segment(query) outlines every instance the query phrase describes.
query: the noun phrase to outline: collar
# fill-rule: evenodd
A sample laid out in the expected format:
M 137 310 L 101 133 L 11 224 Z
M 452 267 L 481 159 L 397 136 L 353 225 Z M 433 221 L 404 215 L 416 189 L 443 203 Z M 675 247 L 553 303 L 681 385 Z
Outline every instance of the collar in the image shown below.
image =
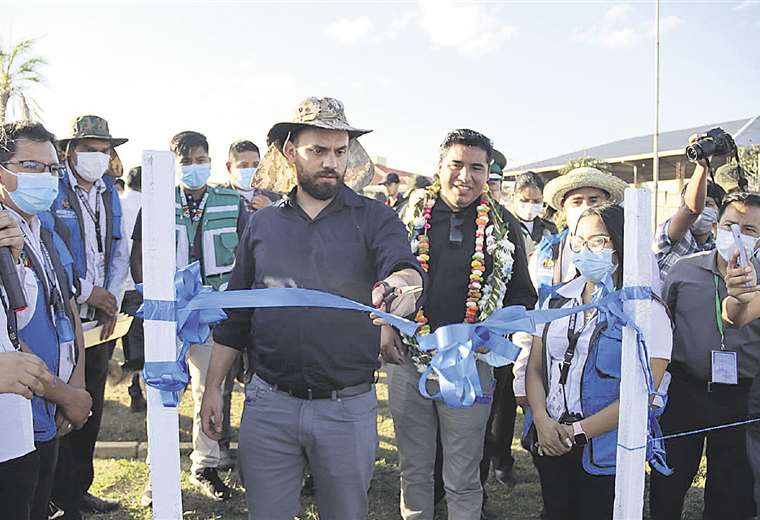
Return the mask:
M 577 277 L 563 285 L 555 291 L 557 294 L 565 298 L 580 300 L 587 281 L 585 277 L 579 274 Z
M 480 203 L 480 197 L 476 198 L 476 200 L 466 207 L 455 211 L 445 202 L 439 193 L 437 197 L 436 202 L 434 205 L 433 210 L 437 212 L 448 213 L 453 213 L 466 214 L 470 212 L 476 208 Z M 496 209 L 497 208 L 492 208 L 492 211 Z
M 79 186 L 78 178 L 74 175 L 73 170 L 67 158 L 65 162 L 65 167 L 69 183 L 72 188 Z M 106 187 L 105 183 L 102 178 L 101 178 L 94 182 L 94 186 L 99 194 L 106 191 Z
M 364 197 L 360 196 L 355 192 L 344 184 L 338 191 L 333 199 L 328 206 L 332 208 L 339 209 L 344 206 L 355 207 L 364 207 Z M 295 186 L 285 197 L 273 204 L 273 205 L 281 207 L 285 206 L 292 207 L 297 207 L 296 195 L 299 186 Z
M 692 260 L 696 266 L 717 275 L 721 276 L 717 266 L 717 249 L 712 249 L 714 250 L 700 252 L 693 255 L 691 255 Z

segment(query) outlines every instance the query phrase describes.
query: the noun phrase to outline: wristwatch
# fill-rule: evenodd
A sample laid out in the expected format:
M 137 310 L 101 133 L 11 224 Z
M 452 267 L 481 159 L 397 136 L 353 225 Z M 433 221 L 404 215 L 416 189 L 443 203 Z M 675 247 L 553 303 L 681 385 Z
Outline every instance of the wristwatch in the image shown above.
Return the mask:
M 584 446 L 588 443 L 588 438 L 581 425 L 581 421 L 577 421 L 572 424 L 575 445 L 580 446 Z

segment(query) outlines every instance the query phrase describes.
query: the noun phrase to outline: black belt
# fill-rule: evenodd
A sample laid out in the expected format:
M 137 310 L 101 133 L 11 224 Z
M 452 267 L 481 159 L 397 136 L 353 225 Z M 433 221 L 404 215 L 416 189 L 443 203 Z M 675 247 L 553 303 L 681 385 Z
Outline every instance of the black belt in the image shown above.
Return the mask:
M 372 388 L 372 383 L 363 383 L 334 390 L 322 390 L 307 388 L 294 388 L 285 386 L 270 382 L 259 374 L 254 375 L 273 388 L 273 390 L 285 393 L 296 398 L 305 400 L 328 399 L 336 400 L 340 398 L 345 398 L 352 397 L 369 392 Z

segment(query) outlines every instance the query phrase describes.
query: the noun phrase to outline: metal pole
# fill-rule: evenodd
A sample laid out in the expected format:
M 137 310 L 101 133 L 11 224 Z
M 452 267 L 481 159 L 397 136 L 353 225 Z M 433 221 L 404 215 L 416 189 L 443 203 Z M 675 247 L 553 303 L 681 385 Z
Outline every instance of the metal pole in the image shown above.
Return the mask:
M 659 156 L 659 114 L 660 92 L 660 58 L 659 54 L 660 38 L 660 1 L 656 0 L 655 33 L 655 127 L 653 139 L 653 178 L 654 188 L 652 209 L 653 213 L 652 224 L 655 228 L 658 224 L 657 214 L 658 210 Z

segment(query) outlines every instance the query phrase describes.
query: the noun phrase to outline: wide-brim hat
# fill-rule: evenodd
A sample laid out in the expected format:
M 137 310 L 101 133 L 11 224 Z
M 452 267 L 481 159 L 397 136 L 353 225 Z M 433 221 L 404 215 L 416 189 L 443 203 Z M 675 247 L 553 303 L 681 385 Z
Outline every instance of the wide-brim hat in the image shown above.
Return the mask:
M 590 187 L 599 189 L 608 193 L 610 202 L 619 203 L 624 200 L 624 191 L 629 184 L 611 174 L 592 167 L 581 167 L 572 170 L 549 181 L 544 188 L 544 199 L 549 205 L 558 210 L 562 208 L 562 203 L 568 193 L 577 189 Z
M 281 151 L 285 140 L 295 131 L 305 128 L 320 128 L 330 130 L 340 130 L 348 132 L 349 139 L 354 139 L 372 131 L 351 126 L 346 119 L 343 102 L 329 97 L 324 98 L 310 97 L 300 103 L 292 121 L 276 123 L 269 131 L 267 138 L 268 145 L 273 144 Z
M 112 148 L 121 145 L 127 142 L 128 138 L 115 138 L 111 135 L 107 121 L 101 117 L 93 115 L 85 115 L 75 118 L 72 122 L 72 127 L 71 136 L 63 139 L 58 140 L 59 146 L 64 149 L 71 140 L 86 139 L 98 139 L 110 141 Z
M 498 165 L 501 170 L 505 169 L 507 165 L 507 160 L 503 153 L 502 154 L 499 150 L 493 149 L 493 156 L 492 163 Z

